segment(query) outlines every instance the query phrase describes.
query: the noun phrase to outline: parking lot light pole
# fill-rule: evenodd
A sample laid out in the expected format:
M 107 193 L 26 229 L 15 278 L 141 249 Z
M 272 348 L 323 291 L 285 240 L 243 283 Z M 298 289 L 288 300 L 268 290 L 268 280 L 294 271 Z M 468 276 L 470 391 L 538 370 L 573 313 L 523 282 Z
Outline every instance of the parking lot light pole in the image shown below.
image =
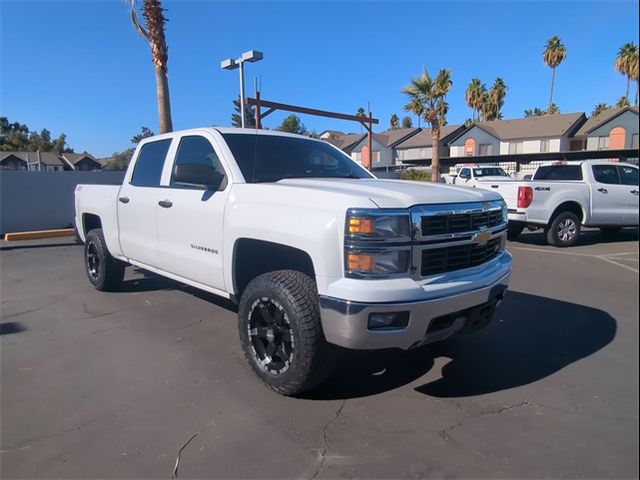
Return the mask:
M 245 128 L 245 93 L 244 70 L 244 62 L 249 62 L 253 63 L 263 59 L 263 52 L 252 50 L 243 53 L 239 58 L 235 60 L 231 58 L 223 60 L 221 63 L 221 68 L 227 70 L 232 70 L 239 69 L 240 85 L 240 105 L 241 127 Z

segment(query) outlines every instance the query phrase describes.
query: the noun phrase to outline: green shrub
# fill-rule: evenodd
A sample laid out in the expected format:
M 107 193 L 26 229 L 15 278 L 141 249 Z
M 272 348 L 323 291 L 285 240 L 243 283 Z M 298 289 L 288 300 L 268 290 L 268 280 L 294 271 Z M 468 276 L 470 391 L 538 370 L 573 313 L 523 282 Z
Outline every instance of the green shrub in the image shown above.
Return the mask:
M 427 182 L 431 182 L 431 174 L 425 170 L 415 169 L 408 169 L 402 173 L 400 178 L 404 180 L 422 181 Z

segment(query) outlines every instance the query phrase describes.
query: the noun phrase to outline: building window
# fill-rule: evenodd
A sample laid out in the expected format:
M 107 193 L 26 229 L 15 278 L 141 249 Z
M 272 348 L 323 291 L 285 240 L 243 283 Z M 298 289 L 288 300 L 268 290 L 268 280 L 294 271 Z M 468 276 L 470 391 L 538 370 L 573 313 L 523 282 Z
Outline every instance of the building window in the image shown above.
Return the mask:
M 523 152 L 523 142 L 521 141 L 519 142 L 510 142 L 509 145 L 509 154 L 522 154 Z
M 544 140 L 541 140 L 540 147 L 540 152 L 542 153 L 551 151 L 550 150 L 550 142 L 552 142 L 548 139 Z
M 602 137 L 597 137 L 598 139 L 598 144 L 597 149 L 599 150 L 608 149 L 609 147 L 609 136 L 600 136 Z
M 479 147 L 479 155 L 484 156 L 488 155 L 492 155 L 492 144 L 480 144 Z

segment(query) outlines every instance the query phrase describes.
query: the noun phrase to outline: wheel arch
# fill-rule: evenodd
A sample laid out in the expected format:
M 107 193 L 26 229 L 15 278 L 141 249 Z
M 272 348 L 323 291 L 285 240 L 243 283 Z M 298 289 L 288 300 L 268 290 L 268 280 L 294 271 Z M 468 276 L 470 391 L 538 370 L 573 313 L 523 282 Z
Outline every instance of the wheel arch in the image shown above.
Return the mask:
M 288 245 L 250 238 L 240 238 L 235 241 L 233 249 L 232 272 L 233 291 L 235 296 L 239 297 L 246 286 L 254 278 L 268 272 L 278 270 L 292 270 L 301 272 L 315 280 L 315 270 L 311 256 L 306 251 Z
M 578 218 L 582 224 L 585 220 L 586 216 L 586 212 L 580 202 L 573 200 L 567 200 L 558 205 L 553 211 L 548 221 L 548 224 L 551 224 L 556 217 L 561 213 L 566 212 L 570 212 L 575 214 Z
M 96 214 L 92 213 L 82 213 L 82 231 L 84 235 L 84 239 L 86 236 L 92 229 L 102 228 L 102 220 L 100 216 Z

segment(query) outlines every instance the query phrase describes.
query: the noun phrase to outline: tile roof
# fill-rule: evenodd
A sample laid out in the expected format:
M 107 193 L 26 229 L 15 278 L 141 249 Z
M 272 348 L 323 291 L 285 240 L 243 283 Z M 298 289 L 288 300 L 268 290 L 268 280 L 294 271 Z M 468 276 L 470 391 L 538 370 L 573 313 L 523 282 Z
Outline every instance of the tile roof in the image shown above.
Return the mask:
M 627 107 L 623 108 L 613 108 L 604 110 L 596 116 L 590 116 L 584 124 L 583 124 L 575 135 L 580 136 L 587 135 L 587 134 L 601 125 L 611 120 L 617 116 L 627 111 L 631 111 L 638 114 L 638 107 Z
M 25 157 L 24 152 L 3 151 L 4 152 L 0 152 L 0 161 L 2 161 L 8 157 L 10 156 L 14 156 L 26 162 L 26 158 Z
M 568 113 L 570 114 L 547 115 L 521 118 L 506 120 L 498 120 L 483 122 L 477 122 L 469 127 L 469 131 L 474 125 L 500 140 L 508 140 L 551 137 L 562 136 L 569 133 L 574 128 L 586 119 L 584 113 Z
M 396 148 L 403 149 L 426 147 L 431 147 L 433 143 L 431 129 L 427 128 L 423 128 L 420 132 L 403 141 L 396 146 Z M 444 140 L 448 136 L 456 132 L 465 126 L 461 124 L 455 124 L 453 125 L 448 125 L 441 127 L 441 140 Z
M 392 129 L 379 133 L 373 134 L 373 138 L 379 143 L 385 147 L 392 148 L 404 140 L 411 137 L 420 132 L 420 128 L 403 128 L 399 129 Z
M 87 153 L 63 153 L 62 155 L 67 161 L 73 165 L 74 165 L 79 161 L 85 158 L 88 158 L 93 161 L 97 163 L 100 163 L 93 156 Z

